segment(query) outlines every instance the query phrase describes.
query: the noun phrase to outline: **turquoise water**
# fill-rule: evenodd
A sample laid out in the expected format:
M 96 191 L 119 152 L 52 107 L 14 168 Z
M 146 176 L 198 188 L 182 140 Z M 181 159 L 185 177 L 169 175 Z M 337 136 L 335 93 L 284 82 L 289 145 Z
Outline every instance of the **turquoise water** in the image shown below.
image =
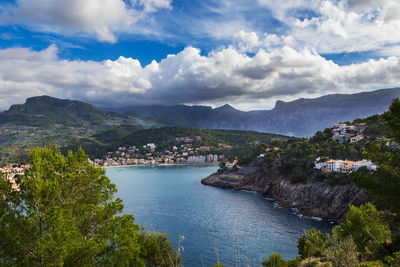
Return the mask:
M 217 170 L 216 166 L 165 166 L 161 167 L 132 167 L 107 169 L 107 175 L 116 185 L 118 189 L 118 196 L 123 199 L 125 207 L 124 212 L 134 215 L 138 224 L 144 223 L 148 230 L 154 230 L 168 233 L 169 239 L 176 249 L 179 236 L 183 235 L 186 239 L 180 244 L 184 247 L 183 258 L 184 266 L 212 266 L 216 263 L 218 258 L 225 266 L 260 266 L 260 261 L 272 253 L 278 252 L 287 259 L 297 256 L 297 239 L 302 233 L 304 229 L 316 228 L 323 231 L 330 231 L 333 225 L 327 222 L 318 221 L 308 218 L 302 218 L 290 209 L 276 208 L 275 202 L 253 192 L 245 192 L 222 189 L 201 185 L 200 180 Z

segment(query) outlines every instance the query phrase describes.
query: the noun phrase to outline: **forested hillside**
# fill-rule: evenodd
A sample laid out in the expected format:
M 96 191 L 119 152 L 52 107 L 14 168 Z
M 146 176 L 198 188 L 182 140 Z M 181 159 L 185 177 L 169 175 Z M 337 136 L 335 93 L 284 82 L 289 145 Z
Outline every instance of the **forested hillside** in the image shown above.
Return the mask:
M 66 100 L 59 99 L 46 96 L 28 98 L 24 104 L 12 105 L 9 110 L 0 113 L 0 162 L 18 162 L 27 160 L 27 153 L 28 149 L 39 146 L 56 144 L 61 147 L 80 144 L 84 145 L 89 144 L 97 144 L 101 147 L 105 144 L 115 140 L 106 140 L 102 139 L 99 143 L 96 138 L 99 135 L 108 135 L 112 132 L 120 137 L 124 135 L 127 131 L 131 132 L 138 129 L 176 125 L 180 125 L 170 120 L 144 118 L 129 114 L 121 114 L 110 112 L 104 112 L 89 104 L 78 101 Z M 111 138 L 116 138 L 114 134 Z

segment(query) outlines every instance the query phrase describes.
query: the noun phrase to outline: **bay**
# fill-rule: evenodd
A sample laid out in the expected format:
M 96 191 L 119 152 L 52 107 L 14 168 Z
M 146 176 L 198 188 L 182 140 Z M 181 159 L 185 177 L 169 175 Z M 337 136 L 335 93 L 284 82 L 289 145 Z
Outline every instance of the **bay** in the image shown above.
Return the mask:
M 272 253 L 279 253 L 287 259 L 297 256 L 297 240 L 304 230 L 315 228 L 324 232 L 329 232 L 334 225 L 328 222 L 302 217 L 291 209 L 277 208 L 275 202 L 257 193 L 221 189 L 205 186 L 200 183 L 201 179 L 216 171 L 217 166 L 148 166 L 144 167 L 131 167 L 111 168 L 107 169 L 107 175 L 118 188 L 117 196 L 123 200 L 125 206 L 124 213 L 133 214 L 137 224 L 145 224 L 147 229 L 167 233 L 170 241 L 177 249 L 179 236 L 186 237 L 180 244 L 184 248 L 183 257 L 184 266 L 213 266 L 218 260 L 226 266 L 260 266 L 260 262 Z

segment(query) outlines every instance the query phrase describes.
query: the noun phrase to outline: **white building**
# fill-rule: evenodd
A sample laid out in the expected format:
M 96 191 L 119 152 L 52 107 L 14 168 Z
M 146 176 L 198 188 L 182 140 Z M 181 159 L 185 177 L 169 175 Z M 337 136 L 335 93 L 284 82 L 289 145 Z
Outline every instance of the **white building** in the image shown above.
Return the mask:
M 153 143 L 149 143 L 145 146 L 148 148 L 150 148 L 151 152 L 154 152 L 156 148 L 156 145 Z
M 339 172 L 341 169 L 343 161 L 341 160 L 336 160 L 334 161 L 333 162 L 332 167 L 332 171 L 337 172 Z
M 350 138 L 350 142 L 353 143 L 351 142 L 356 142 L 360 141 L 364 139 L 364 137 L 360 135 L 356 135 L 358 136 L 354 136 Z
M 206 157 L 202 156 L 189 156 L 187 160 L 187 163 L 204 163 L 206 159 Z
M 215 162 L 218 161 L 218 156 L 219 155 L 215 154 L 213 159 Z
M 344 123 L 339 123 L 334 125 L 334 129 L 339 129 L 337 130 L 342 131 L 346 129 L 347 125 Z
M 326 168 L 327 164 L 326 162 L 316 162 L 315 164 L 315 168 L 318 169 Z
M 353 166 L 353 170 L 356 170 L 360 168 L 361 167 L 365 166 L 369 169 L 367 170 L 376 170 L 377 166 L 373 164 L 370 160 L 360 160 L 362 161 L 358 161 L 354 162 Z

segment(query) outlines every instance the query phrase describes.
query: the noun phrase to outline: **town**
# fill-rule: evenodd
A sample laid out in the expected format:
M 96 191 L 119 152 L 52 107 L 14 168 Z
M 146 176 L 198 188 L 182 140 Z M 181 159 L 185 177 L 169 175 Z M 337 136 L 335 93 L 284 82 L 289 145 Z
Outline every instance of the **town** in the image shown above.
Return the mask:
M 4 174 L 5 175 L 5 179 L 9 181 L 11 184 L 11 188 L 14 190 L 19 191 L 19 187 L 18 182 L 17 180 L 18 176 L 23 176 L 25 172 L 26 169 L 29 168 L 29 165 L 25 164 L 27 165 L 22 164 L 20 165 L 12 164 L 14 165 L 7 165 L 0 168 L 0 172 Z
M 186 164 L 218 164 L 218 162 L 225 161 L 225 154 L 211 153 L 213 147 L 207 146 L 200 146 L 196 147 L 194 144 L 195 141 L 201 141 L 201 136 L 192 137 L 186 136 L 184 137 L 175 137 L 175 144 L 168 149 L 158 149 L 157 145 L 153 143 L 148 143 L 140 147 L 134 146 L 121 146 L 115 151 L 108 152 L 103 159 L 96 159 L 90 160 L 90 163 L 96 166 L 110 167 L 115 166 L 126 166 L 149 165 Z
M 339 123 L 334 125 L 333 130 L 334 136 L 333 134 L 333 139 L 338 141 L 341 144 L 349 143 L 358 142 L 364 139 L 364 137 L 362 134 L 367 127 L 367 123 L 357 123 L 353 125 L 348 125 L 345 123 Z
M 361 167 L 365 166 L 369 170 L 376 170 L 377 166 L 375 165 L 369 160 L 352 161 L 348 160 L 339 160 L 322 158 L 318 157 L 315 162 L 315 169 L 321 170 L 322 172 L 327 173 L 335 172 L 348 173 L 357 170 Z

